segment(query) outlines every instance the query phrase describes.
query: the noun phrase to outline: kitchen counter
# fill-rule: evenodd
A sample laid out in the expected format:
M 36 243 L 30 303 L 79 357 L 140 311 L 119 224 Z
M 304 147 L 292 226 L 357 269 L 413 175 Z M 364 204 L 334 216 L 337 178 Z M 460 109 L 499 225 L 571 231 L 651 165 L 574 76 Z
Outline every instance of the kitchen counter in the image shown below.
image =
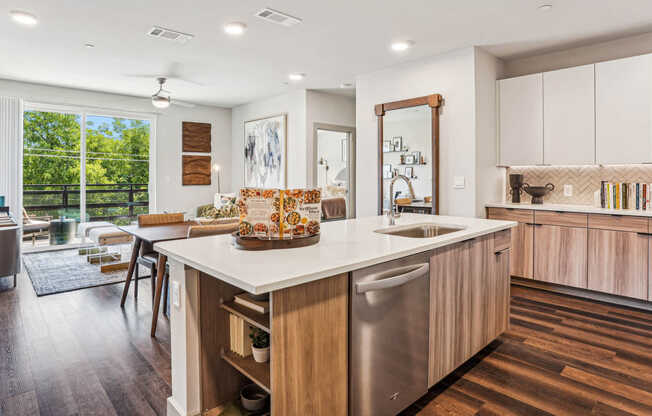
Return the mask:
M 251 293 L 258 294 L 290 287 L 414 254 L 516 226 L 515 222 L 471 218 L 404 213 L 396 221 L 395 227 L 424 223 L 463 226 L 464 230 L 432 238 L 409 238 L 377 233 L 373 230 L 388 228 L 388 220 L 382 216 L 321 223 L 321 241 L 313 246 L 291 249 L 260 251 L 248 251 L 235 249 L 230 235 L 223 235 L 159 243 L 155 244 L 155 250 L 175 260 Z
M 234 248 L 230 234 L 157 243 L 155 249 L 168 258 L 169 265 L 172 396 L 168 398 L 167 416 L 190 416 L 212 411 L 237 398 L 242 385 L 253 382 L 272 395 L 271 415 L 309 414 L 316 415 L 347 415 L 349 403 L 363 403 L 359 392 L 351 393 L 350 373 L 357 364 L 358 374 L 367 374 L 350 352 L 351 341 L 364 348 L 359 353 L 366 357 L 378 342 L 352 340 L 363 332 L 350 329 L 354 322 L 363 322 L 351 303 L 354 296 L 359 306 L 366 303 L 367 293 L 352 292 L 353 283 L 373 279 L 387 281 L 381 286 L 367 285 L 367 291 L 383 290 L 369 295 L 371 311 L 380 319 L 388 313 L 395 317 L 399 307 L 410 316 L 402 327 L 409 336 L 400 335 L 395 345 L 410 354 L 408 346 L 418 343 L 420 360 L 415 368 L 421 375 L 419 383 L 411 382 L 411 393 L 403 392 L 401 401 L 414 402 L 433 385 L 482 348 L 507 329 L 509 312 L 509 261 L 511 229 L 517 222 L 406 213 L 397 218 L 393 229 L 409 228 L 417 223 L 466 227 L 451 233 L 429 238 L 411 238 L 373 232 L 389 228 L 387 217 L 373 217 L 321 223 L 321 242 L 309 247 L 263 251 L 245 251 Z M 247 329 L 233 332 L 233 320 L 258 327 L 270 335 L 270 363 L 256 363 L 251 356 L 242 356 L 233 352 L 233 337 L 247 337 Z M 235 302 L 235 297 L 245 291 L 257 294 L 269 292 L 269 313 L 259 314 Z M 396 296 L 387 309 L 374 302 Z M 444 352 L 451 348 L 458 350 L 435 358 L 436 352 Z M 456 249 L 437 249 L 456 244 Z
M 644 210 L 634 210 L 610 209 L 595 207 L 588 205 L 556 204 L 546 203 L 541 204 L 521 203 L 498 202 L 485 204 L 486 208 L 502 208 L 517 209 L 536 210 L 555 211 L 572 212 L 592 214 L 620 215 L 631 216 L 652 217 L 652 210 L 642 211 Z

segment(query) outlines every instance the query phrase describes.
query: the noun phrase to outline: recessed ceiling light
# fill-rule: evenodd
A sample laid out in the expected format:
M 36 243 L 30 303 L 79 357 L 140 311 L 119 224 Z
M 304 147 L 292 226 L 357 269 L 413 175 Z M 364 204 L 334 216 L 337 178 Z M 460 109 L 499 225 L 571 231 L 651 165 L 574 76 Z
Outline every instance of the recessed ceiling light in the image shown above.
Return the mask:
M 543 11 L 549 11 L 551 10 L 553 6 L 550 4 L 545 4 L 538 7 L 538 10 Z
M 306 74 L 300 73 L 292 73 L 287 77 L 292 81 L 299 81 L 303 80 L 306 76 Z
M 33 26 L 37 24 L 38 20 L 36 16 L 30 13 L 23 11 L 16 10 L 12 10 L 10 13 L 11 18 L 16 22 L 23 25 L 29 26 Z
M 83 45 L 87 48 L 93 48 L 96 46 L 93 43 L 89 42 L 87 43 L 86 43 Z
M 233 22 L 226 24 L 224 27 L 224 32 L 230 35 L 235 36 L 241 35 L 246 31 L 247 27 L 247 25 L 243 23 L 239 22 Z
M 409 41 L 398 41 L 391 44 L 391 49 L 399 52 L 404 51 L 414 46 L 415 42 L 407 40 Z
M 349 88 L 353 88 L 354 86 L 354 84 L 349 82 L 345 82 L 340 84 L 340 88 L 346 89 Z

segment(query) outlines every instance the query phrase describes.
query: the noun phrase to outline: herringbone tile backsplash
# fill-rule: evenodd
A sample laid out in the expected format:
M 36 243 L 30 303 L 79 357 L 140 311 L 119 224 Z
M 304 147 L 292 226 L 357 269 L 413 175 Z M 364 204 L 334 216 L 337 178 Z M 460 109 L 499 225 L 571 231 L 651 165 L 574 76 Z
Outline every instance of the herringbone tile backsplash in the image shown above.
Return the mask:
M 555 190 L 547 194 L 544 198 L 544 202 L 568 204 L 593 205 L 593 193 L 599 190 L 601 181 L 615 182 L 642 183 L 652 183 L 652 165 L 612 165 L 610 166 L 544 166 L 507 168 L 507 201 L 511 200 L 509 193 L 509 174 L 519 173 L 524 175 L 524 181 L 532 186 L 541 186 L 551 183 L 555 186 Z M 569 197 L 564 196 L 562 187 L 566 184 L 573 185 L 573 195 Z M 530 203 L 531 197 L 523 192 L 521 196 L 521 201 Z

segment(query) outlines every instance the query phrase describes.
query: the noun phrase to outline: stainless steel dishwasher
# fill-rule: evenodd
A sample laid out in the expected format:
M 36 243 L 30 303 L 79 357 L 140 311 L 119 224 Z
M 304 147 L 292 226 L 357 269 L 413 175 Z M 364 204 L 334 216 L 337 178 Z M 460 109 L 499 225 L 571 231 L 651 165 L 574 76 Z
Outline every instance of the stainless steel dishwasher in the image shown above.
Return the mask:
M 429 286 L 429 263 L 430 253 L 422 253 L 397 260 L 384 263 L 353 272 L 350 291 L 351 306 L 350 337 L 350 416 L 373 416 L 396 415 L 427 392 L 428 374 Z

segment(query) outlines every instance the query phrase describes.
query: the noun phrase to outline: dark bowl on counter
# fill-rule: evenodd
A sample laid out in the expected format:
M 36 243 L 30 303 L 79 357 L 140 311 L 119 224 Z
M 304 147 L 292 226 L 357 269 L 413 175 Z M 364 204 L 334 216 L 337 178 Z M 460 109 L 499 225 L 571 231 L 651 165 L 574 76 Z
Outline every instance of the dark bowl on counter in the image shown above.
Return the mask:
M 549 192 L 553 191 L 555 188 L 554 184 L 549 183 L 544 186 L 531 186 L 527 184 L 523 184 L 523 190 L 528 194 L 532 196 L 532 204 L 543 204 L 543 197 Z

